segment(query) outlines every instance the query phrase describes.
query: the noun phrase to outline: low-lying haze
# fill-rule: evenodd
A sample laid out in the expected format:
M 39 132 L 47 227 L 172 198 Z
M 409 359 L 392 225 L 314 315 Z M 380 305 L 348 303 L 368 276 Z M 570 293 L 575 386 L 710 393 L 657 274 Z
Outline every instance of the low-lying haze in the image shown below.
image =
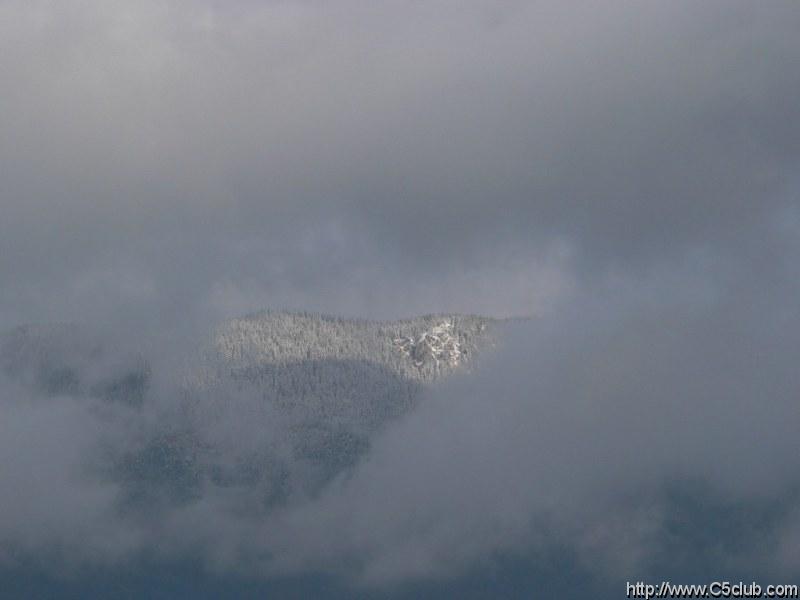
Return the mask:
M 715 575 L 797 578 L 798 510 L 799 275 L 800 9 L 795 2 L 455 2 L 177 1 L 165 2 L 2 0 L 0 15 L 0 332 L 26 324 L 66 323 L 83 333 L 58 349 L 85 384 L 50 389 L 34 385 L 24 368 L 5 369 L 0 385 L 0 574 L 30 573 L 28 593 L 58 595 L 35 587 L 37 578 L 71 577 L 96 591 L 85 569 L 118 574 L 157 572 L 148 590 L 179 579 L 186 562 L 213 582 L 235 582 L 248 592 L 276 581 L 307 593 L 356 593 L 521 595 L 536 586 L 555 597 L 620 597 L 625 580 Z M 316 482 L 271 510 L 250 510 L 257 484 L 192 483 L 192 497 L 175 500 L 171 484 L 150 479 L 133 502 L 130 481 L 115 475 L 121 460 L 188 429 L 204 444 L 208 471 L 226 476 L 262 451 L 286 459 L 289 424 L 249 390 L 231 385 L 187 399 L 185 377 L 220 322 L 266 308 L 306 310 L 367 319 L 397 319 L 432 313 L 532 318 L 506 324 L 497 347 L 473 369 L 426 387 L 413 409 L 386 422 L 331 479 L 290 466 L 289 477 Z M 104 394 L 128 364 L 147 364 L 149 383 L 133 403 L 106 402 Z M 558 581 L 574 585 L 559 595 Z

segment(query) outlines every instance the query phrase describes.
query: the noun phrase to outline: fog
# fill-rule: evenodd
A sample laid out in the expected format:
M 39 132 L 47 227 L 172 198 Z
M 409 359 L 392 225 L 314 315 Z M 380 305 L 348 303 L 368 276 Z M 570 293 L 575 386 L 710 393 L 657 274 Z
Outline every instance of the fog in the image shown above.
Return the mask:
M 190 559 L 215 576 L 257 579 L 331 576 L 350 593 L 400 593 L 421 582 L 459 582 L 511 560 L 553 575 L 574 568 L 599 586 L 664 574 L 717 572 L 796 577 L 798 378 L 798 179 L 799 9 L 794 2 L 443 2 L 185 1 L 5 1 L 0 12 L 0 332 L 25 324 L 73 323 L 90 337 L 60 348 L 87 385 L 54 395 L 33 386 L 24 369 L 3 373 L 0 384 L 0 564 L 11 572 L 32 561 L 61 576 L 84 568 L 130 570 L 145 557 L 163 565 Z M 531 319 L 512 323 L 478 368 L 428 388 L 416 409 L 376 433 L 365 456 L 322 488 L 268 511 L 252 509 L 254 489 L 200 484 L 190 501 L 174 502 L 162 481 L 141 509 L 124 504 L 133 488 L 113 470 L 153 440 L 190 429 L 224 469 L 263 449 L 285 458 L 287 422 L 247 392 L 230 388 L 186 400 L 185 378 L 217 323 L 265 307 L 384 319 L 447 311 Z M 94 393 L 128 365 L 145 359 L 153 377 L 140 406 L 104 402 Z

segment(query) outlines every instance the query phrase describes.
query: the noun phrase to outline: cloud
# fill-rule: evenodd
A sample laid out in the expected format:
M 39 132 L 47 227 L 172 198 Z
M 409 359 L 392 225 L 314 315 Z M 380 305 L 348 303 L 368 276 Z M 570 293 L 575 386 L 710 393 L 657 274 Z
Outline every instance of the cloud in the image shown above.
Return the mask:
M 435 389 L 421 406 L 374 443 L 370 454 L 350 478 L 342 479 L 317 502 L 297 508 L 287 521 L 282 514 L 265 525 L 263 536 L 286 536 L 276 561 L 297 568 L 324 568 L 332 564 L 373 585 L 410 579 L 459 575 L 506 552 L 541 558 L 542 548 L 566 544 L 603 577 L 621 578 L 676 569 L 687 553 L 707 569 L 777 569 L 793 516 L 798 467 L 792 441 L 798 422 L 795 397 L 800 386 L 792 361 L 800 339 L 794 332 L 797 315 L 788 289 L 763 286 L 746 269 L 725 283 L 714 282 L 714 296 L 703 302 L 678 296 L 634 297 L 650 285 L 641 281 L 620 281 L 591 297 L 581 294 L 553 316 L 513 327 L 507 346 L 478 372 Z M 715 550 L 715 559 L 702 558 L 703 544 L 691 538 L 690 530 L 702 530 L 718 545 L 733 529 L 741 539 Z M 676 503 L 682 493 L 715 515 L 717 526 Z M 693 268 L 680 274 L 681 282 L 716 278 L 715 273 Z M 790 288 L 795 267 L 788 264 L 784 280 Z M 685 531 L 675 533 L 675 518 Z M 759 521 L 765 510 L 772 520 Z
M 764 271 L 723 254 L 668 265 L 647 277 L 615 275 L 572 290 L 567 300 L 545 316 L 508 326 L 498 350 L 484 359 L 477 370 L 432 387 L 417 408 L 372 437 L 367 455 L 332 481 L 265 506 L 284 468 L 297 483 L 315 474 L 292 462 L 290 422 L 249 392 L 221 387 L 192 395 L 173 383 L 174 361 L 154 364 L 156 383 L 141 408 L 102 404 L 90 396 L 36 399 L 27 392 L 5 393 L 2 404 L 4 429 L 7 518 L 0 523 L 3 545 L 36 554 L 58 545 L 82 565 L 112 560 L 124 565 L 143 554 L 164 561 L 193 557 L 215 571 L 272 578 L 323 572 L 373 591 L 418 581 L 457 579 L 506 556 L 545 565 L 566 548 L 592 576 L 614 581 L 690 568 L 793 575 L 797 567 L 790 558 L 797 507 L 798 466 L 793 441 L 798 419 L 795 400 L 800 384 L 793 365 L 800 339 L 796 334 L 797 229 L 783 221 L 773 224 L 769 244 L 777 260 Z M 86 377 L 103 378 L 95 366 L 73 361 Z
M 159 558 L 195 555 L 224 571 L 238 568 L 267 575 L 327 570 L 369 586 L 459 575 L 502 556 L 541 557 L 564 547 L 605 573 L 657 572 L 676 561 L 689 565 L 704 547 L 722 564 L 796 571 L 791 534 L 797 528 L 796 400 L 798 219 L 797 205 L 799 12 L 794 2 L 588 3 L 387 2 L 367 7 L 357 2 L 9 2 L 0 5 L 0 129 L 0 330 L 27 322 L 78 321 L 111 342 L 113 358 L 70 362 L 91 385 L 58 398 L 8 380 L 0 383 L 0 562 L 64 547 L 80 562 L 127 561 L 154 552 Z M 189 500 L 161 479 L 150 481 L 151 515 L 125 507 L 136 487 L 114 471 L 165 441 L 179 446 L 188 430 L 224 475 L 257 452 L 285 456 L 284 422 L 236 389 L 188 401 L 177 380 L 218 319 L 265 307 L 285 307 L 381 318 L 444 311 L 533 316 L 480 371 L 432 390 L 425 404 L 376 438 L 362 463 L 323 490 L 267 514 L 252 508 L 264 488 L 191 483 Z M 134 355 L 151 361 L 153 383 L 141 408 L 108 406 L 94 393 Z M 724 550 L 691 536 L 704 517 L 743 529 L 754 550 Z
M 105 436 L 113 436 L 114 426 L 96 413 L 95 408 L 66 397 L 45 401 L 4 382 L 0 392 L 0 436 L 2 446 L 0 499 L 4 508 L 0 523 L 0 564 L 13 566 L 30 556 L 55 558 L 50 566 L 55 570 L 86 562 L 108 564 L 127 556 L 137 543 L 135 535 L 118 521 L 115 508 L 116 486 L 92 475 L 91 464 L 102 460 L 102 442 Z
M 552 288 L 552 277 L 541 269 L 555 254 L 571 257 L 557 267 L 586 276 L 612 267 L 645 269 L 692 246 L 739 247 L 769 215 L 791 203 L 797 154 L 791 98 L 797 95 L 797 12 L 791 2 L 756 8 L 747 4 L 617 3 L 601 8 L 585 4 L 511 3 L 499 8 L 480 2 L 415 6 L 393 1 L 367 10 L 359 3 L 167 3 L 3 3 L 4 138 L 0 274 L 15 281 L 0 296 L 3 322 L 113 318 L 120 308 L 139 319 L 195 319 L 200 323 L 265 304 L 379 316 L 457 309 L 531 315 L 549 305 L 529 288 Z M 492 283 L 492 298 L 472 293 L 484 279 Z M 220 301 L 220 288 L 238 301 Z

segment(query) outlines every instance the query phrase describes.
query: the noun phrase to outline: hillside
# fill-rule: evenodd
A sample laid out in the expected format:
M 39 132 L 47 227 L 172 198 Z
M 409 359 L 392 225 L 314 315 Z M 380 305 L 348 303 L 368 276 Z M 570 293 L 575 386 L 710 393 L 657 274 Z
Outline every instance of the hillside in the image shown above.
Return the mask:
M 496 321 L 481 316 L 433 315 L 392 322 L 352 320 L 316 314 L 269 311 L 221 323 L 213 332 L 206 346 L 191 352 L 185 373 L 159 378 L 176 383 L 154 385 L 152 374 L 160 368 L 141 355 L 121 352 L 113 340 L 102 340 L 74 325 L 21 327 L 0 337 L 0 366 L 6 378 L 41 399 L 67 397 L 96 407 L 131 438 L 108 440 L 103 477 L 122 485 L 125 511 L 146 511 L 176 503 L 192 502 L 205 489 L 238 490 L 237 497 L 247 501 L 235 510 L 258 511 L 319 491 L 329 480 L 356 463 L 369 447 L 372 436 L 390 421 L 408 412 L 422 397 L 425 386 L 473 365 L 481 352 L 493 344 Z
M 474 316 L 449 315 L 427 316 L 402 321 L 386 322 L 347 319 L 306 313 L 265 312 L 224 323 L 215 332 L 211 346 L 206 352 L 201 378 L 204 388 L 228 382 L 256 388 L 264 399 L 286 410 L 298 411 L 306 417 L 326 418 L 330 422 L 344 419 L 352 425 L 376 425 L 386 418 L 403 412 L 414 402 L 422 385 L 469 367 L 481 349 L 491 344 L 490 319 Z

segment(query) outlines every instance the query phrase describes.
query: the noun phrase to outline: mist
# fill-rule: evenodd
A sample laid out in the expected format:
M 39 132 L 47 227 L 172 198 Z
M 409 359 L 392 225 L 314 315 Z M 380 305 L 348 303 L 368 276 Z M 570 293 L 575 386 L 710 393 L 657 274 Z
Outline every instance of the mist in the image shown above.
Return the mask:
M 532 587 L 556 597 L 619 597 L 624 580 L 747 577 L 790 581 L 798 576 L 798 395 L 800 216 L 798 203 L 800 12 L 795 2 L 442 2 L 184 1 L 165 2 L 5 0 L 0 8 L 0 333 L 21 348 L 0 357 L 0 579 L 23 582 L 16 593 L 57 598 L 59 588 L 103 596 L 110 580 L 131 578 L 129 595 L 165 587 L 165 597 L 202 595 L 183 583 L 195 578 L 208 588 L 291 595 L 519 597 Z M 330 473 L 297 460 L 293 443 L 298 423 L 264 400 L 263 392 L 231 380 L 205 388 L 196 384 L 220 324 L 265 309 L 318 312 L 349 318 L 390 320 L 429 314 L 470 314 L 509 318 L 475 366 L 426 387 L 413 407 L 357 438 L 351 459 Z

